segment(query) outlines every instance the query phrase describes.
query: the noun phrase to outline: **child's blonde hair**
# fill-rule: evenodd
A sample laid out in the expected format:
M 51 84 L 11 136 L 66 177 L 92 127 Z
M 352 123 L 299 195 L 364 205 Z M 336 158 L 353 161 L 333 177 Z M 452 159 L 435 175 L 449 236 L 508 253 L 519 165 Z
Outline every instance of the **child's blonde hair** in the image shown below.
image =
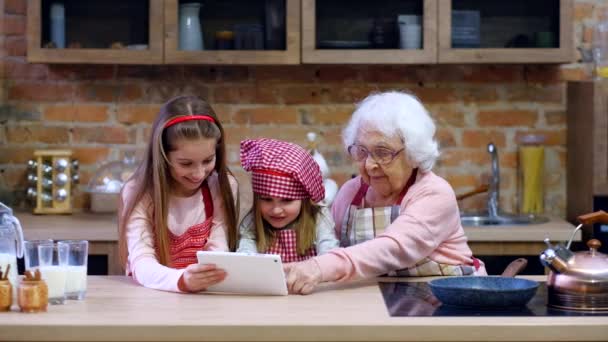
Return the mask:
M 159 114 L 153 124 L 151 137 L 143 160 L 128 182 L 134 182 L 135 196 L 130 197 L 128 202 L 122 204 L 122 192 L 119 213 L 119 253 L 122 266 L 127 264 L 128 250 L 126 242 L 126 225 L 136 205 L 146 196 L 150 197 L 154 206 L 153 211 L 153 230 L 159 262 L 164 265 L 171 266 L 167 221 L 168 211 L 168 198 L 170 191 L 170 165 L 167 158 L 167 154 L 174 149 L 175 142 L 181 139 L 191 140 L 217 138 L 215 171 L 218 175 L 219 185 L 224 207 L 224 216 L 228 234 L 228 245 L 231 251 L 236 250 L 237 238 L 238 195 L 236 205 L 228 177 L 232 174 L 227 166 L 226 159 L 224 130 L 212 107 L 205 101 L 195 96 L 180 96 L 170 100 L 161 107 Z M 174 117 L 187 115 L 207 115 L 213 118 L 215 122 L 200 120 L 185 121 L 165 128 L 165 124 Z
M 292 224 L 296 233 L 297 249 L 297 253 L 302 256 L 313 246 L 316 236 L 316 217 L 320 210 L 319 206 L 309 199 L 302 199 L 302 203 L 300 213 L 296 219 Z M 259 206 L 260 196 L 254 193 L 253 200 L 253 209 L 252 207 L 256 236 L 256 244 L 258 251 L 266 251 L 274 244 L 276 236 L 275 231 L 269 224 L 263 220 Z

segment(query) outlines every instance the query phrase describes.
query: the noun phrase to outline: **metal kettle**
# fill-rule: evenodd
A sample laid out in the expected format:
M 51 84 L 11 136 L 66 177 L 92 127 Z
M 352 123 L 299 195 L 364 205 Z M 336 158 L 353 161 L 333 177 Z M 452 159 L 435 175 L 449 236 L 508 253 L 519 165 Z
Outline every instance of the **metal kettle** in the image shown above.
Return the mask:
M 593 213 L 582 215 L 577 218 L 580 223 L 573 232 L 566 246 L 560 244 L 552 246 L 548 239 L 544 239 L 548 247 L 540 256 L 541 263 L 550 269 L 547 282 L 548 292 L 548 305 L 557 308 L 573 310 L 608 311 L 608 255 L 598 252 L 601 242 L 595 238 L 587 241 L 588 251 L 574 252 L 570 251 L 570 246 L 576 232 L 586 225 L 597 223 L 608 223 L 608 212 L 598 211 Z

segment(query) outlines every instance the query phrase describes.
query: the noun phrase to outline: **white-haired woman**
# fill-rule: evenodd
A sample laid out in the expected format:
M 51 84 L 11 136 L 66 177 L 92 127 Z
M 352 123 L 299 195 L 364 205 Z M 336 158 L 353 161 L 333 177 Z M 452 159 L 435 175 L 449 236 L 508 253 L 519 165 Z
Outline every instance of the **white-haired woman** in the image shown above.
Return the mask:
M 445 180 L 430 171 L 439 155 L 437 143 L 434 139 L 435 126 L 427 111 L 417 98 L 407 93 L 394 91 L 370 95 L 358 105 L 343 133 L 344 144 L 353 161 L 357 163 L 360 175 L 346 182 L 341 188 L 332 204 L 332 212 L 336 225 L 336 233 L 342 247 L 303 262 L 285 265 L 290 292 L 306 294 L 312 292 L 317 284 L 321 282 L 369 278 L 385 274 L 406 276 L 455 275 L 486 274 L 483 264 L 473 257 L 460 222 L 459 211 L 453 190 Z

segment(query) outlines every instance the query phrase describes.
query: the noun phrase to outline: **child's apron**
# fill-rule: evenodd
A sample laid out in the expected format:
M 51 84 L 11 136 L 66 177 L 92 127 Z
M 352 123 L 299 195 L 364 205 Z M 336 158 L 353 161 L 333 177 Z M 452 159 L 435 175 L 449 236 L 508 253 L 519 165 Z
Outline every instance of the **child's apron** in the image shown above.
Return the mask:
M 206 244 L 210 235 L 212 225 L 213 213 L 213 204 L 210 191 L 206 180 L 201 188 L 203 202 L 205 209 L 205 220 L 188 228 L 182 235 L 176 236 L 170 230 L 168 233 L 170 245 L 169 247 L 171 262 L 171 267 L 181 269 L 198 262 L 195 252 L 202 250 Z
M 284 229 L 275 231 L 275 241 L 271 247 L 267 249 L 266 254 L 279 254 L 283 263 L 303 261 L 316 256 L 316 249 L 313 245 L 304 255 L 299 255 L 297 251 L 297 240 L 296 231 L 293 229 Z
M 418 169 L 414 169 L 395 205 L 382 207 L 364 208 L 364 199 L 369 186 L 362 181 L 359 190 L 353 199 L 346 213 L 342 222 L 340 241 L 341 247 L 346 247 L 370 240 L 383 233 L 388 226 L 399 216 L 400 210 L 400 204 L 410 187 L 414 184 L 417 175 Z M 474 265 L 458 265 L 440 264 L 428 258 L 424 258 L 411 267 L 404 269 L 391 272 L 389 275 L 406 276 L 462 275 L 471 275 L 480 267 L 479 260 L 474 258 Z

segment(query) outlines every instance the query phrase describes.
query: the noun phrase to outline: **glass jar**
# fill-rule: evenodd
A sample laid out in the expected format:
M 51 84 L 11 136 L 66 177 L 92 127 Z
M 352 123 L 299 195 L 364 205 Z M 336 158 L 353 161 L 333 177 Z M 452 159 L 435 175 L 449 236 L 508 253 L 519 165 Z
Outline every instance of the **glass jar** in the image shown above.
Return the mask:
M 122 161 L 113 161 L 102 165 L 88 184 L 87 191 L 91 196 L 91 211 L 97 213 L 112 213 L 117 211 L 119 194 L 122 187 L 128 180 L 135 171 L 137 166 L 137 162 L 132 154 L 126 154 Z
M 543 184 L 544 180 L 544 148 L 543 144 L 545 140 L 544 136 L 540 135 L 529 134 L 522 136 L 519 140 L 520 143 L 518 157 L 519 162 L 518 175 L 519 211 L 523 214 L 541 214 L 544 210 L 544 188 Z

